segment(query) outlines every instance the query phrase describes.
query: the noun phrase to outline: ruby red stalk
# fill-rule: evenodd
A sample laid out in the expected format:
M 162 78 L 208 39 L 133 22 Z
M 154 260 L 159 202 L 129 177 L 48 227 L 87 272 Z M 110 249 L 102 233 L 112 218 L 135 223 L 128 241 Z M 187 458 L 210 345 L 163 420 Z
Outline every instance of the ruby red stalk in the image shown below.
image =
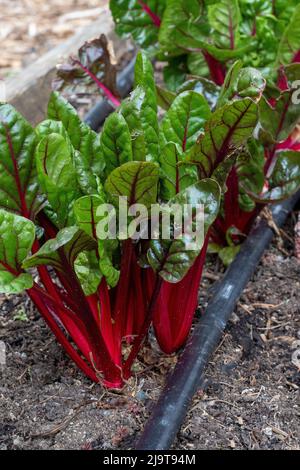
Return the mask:
M 198 304 L 199 292 L 199 288 L 206 256 L 209 236 L 206 236 L 205 242 L 200 254 L 192 267 L 182 281 L 175 285 L 164 281 L 162 284 L 160 292 L 153 310 L 153 323 L 157 339 L 161 348 L 165 353 L 170 354 L 178 350 L 185 342 L 191 327 L 195 312 Z M 153 276 L 149 271 L 149 282 L 153 285 L 154 281 Z

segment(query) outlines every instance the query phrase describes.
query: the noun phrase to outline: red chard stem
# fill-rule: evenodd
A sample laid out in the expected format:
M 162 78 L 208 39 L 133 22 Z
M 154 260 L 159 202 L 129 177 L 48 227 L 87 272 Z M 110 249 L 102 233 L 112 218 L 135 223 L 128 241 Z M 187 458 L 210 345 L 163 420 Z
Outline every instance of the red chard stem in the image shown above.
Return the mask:
M 139 5 L 141 6 L 144 11 L 148 14 L 152 21 L 155 26 L 159 28 L 161 25 L 161 20 L 150 8 L 146 3 L 140 0 L 138 0 Z

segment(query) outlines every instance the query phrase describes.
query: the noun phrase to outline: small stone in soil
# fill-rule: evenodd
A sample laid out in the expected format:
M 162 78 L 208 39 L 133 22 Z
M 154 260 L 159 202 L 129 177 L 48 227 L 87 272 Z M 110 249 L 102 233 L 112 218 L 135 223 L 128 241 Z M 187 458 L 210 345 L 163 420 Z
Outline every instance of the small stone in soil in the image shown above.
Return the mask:
M 0 371 L 3 371 L 6 367 L 6 346 L 4 342 L 2 341 L 0 341 Z

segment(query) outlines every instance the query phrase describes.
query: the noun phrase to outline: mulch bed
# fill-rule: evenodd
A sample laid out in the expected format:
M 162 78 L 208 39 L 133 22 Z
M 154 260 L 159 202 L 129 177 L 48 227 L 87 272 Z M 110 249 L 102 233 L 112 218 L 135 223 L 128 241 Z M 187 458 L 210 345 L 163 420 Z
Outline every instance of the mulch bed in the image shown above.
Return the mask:
M 88 24 L 92 21 L 96 19 L 103 8 L 107 6 L 109 0 L 52 0 L 48 2 L 41 0 L 1 0 L 0 36 L 1 44 L 0 71 L 0 77 L 4 78 L 13 75 L 21 69 L 29 65 L 39 57 L 71 36 L 80 28 Z

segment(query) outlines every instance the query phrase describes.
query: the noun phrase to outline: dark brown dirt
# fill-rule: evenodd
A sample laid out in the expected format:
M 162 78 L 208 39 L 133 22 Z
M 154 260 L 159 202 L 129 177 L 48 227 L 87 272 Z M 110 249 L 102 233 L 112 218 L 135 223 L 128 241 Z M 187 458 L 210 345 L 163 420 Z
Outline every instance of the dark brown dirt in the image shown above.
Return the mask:
M 300 347 L 300 319 L 299 315 L 300 295 L 300 264 L 293 256 L 293 244 L 286 239 L 278 248 L 276 242 L 265 255 L 254 277 L 247 287 L 231 320 L 222 341 L 209 365 L 205 390 L 200 390 L 193 402 L 191 409 L 174 445 L 175 449 L 300 449 L 300 411 L 299 394 L 300 380 L 298 355 Z M 129 449 L 140 432 L 163 385 L 167 371 L 176 363 L 176 357 L 165 358 L 154 348 L 146 347 L 136 367 L 136 373 L 126 388 L 120 393 L 111 392 L 92 384 L 77 371 L 57 344 L 43 321 L 25 297 L 1 297 L 0 302 L 0 341 L 5 342 L 7 363 L 2 373 L 0 385 L 0 449 Z M 202 308 L 211 292 L 212 278 L 219 275 L 216 271 L 218 265 L 212 261 L 202 287 Z M 292 234 L 291 223 L 286 229 L 289 238 Z

